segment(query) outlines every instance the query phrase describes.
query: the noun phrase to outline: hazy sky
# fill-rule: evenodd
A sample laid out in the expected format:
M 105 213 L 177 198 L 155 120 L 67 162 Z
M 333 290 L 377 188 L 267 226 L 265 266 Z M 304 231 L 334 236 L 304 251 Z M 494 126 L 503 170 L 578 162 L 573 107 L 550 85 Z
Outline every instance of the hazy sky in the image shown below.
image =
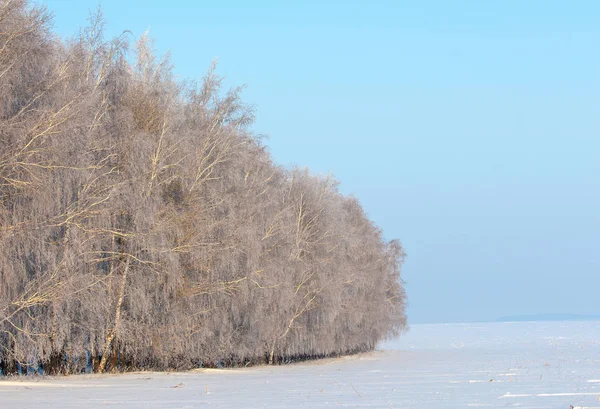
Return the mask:
M 213 59 L 219 58 L 219 73 L 226 76 L 228 85 L 248 84 L 244 99 L 257 107 L 256 131 L 269 136 L 268 145 L 278 163 L 304 165 L 319 173 L 334 173 L 341 182 L 341 191 L 357 195 L 371 218 L 383 229 L 387 238 L 400 238 L 409 256 L 404 267 L 411 323 L 488 320 L 507 315 L 549 313 L 600 314 L 600 2 L 594 1 L 346 1 L 159 1 L 102 0 L 109 36 L 117 35 L 127 28 L 137 37 L 149 28 L 159 53 L 170 52 L 180 78 L 201 78 Z M 42 0 L 55 15 L 55 30 L 62 35 L 74 35 L 98 2 L 77 0 Z

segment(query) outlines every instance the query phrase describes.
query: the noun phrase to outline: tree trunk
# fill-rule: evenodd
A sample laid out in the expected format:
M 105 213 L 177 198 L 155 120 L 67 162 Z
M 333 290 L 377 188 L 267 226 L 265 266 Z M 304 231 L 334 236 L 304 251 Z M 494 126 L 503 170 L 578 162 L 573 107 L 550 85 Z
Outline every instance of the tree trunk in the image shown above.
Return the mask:
M 268 363 L 269 365 L 273 365 L 274 363 L 274 351 L 276 343 L 276 340 L 274 340 L 271 347 L 269 356 Z
M 110 352 L 110 348 L 115 337 L 117 333 L 120 321 L 121 315 L 121 310 L 124 298 L 125 292 L 126 283 L 130 261 L 128 257 L 122 277 L 120 286 L 115 310 L 115 314 L 114 325 L 107 337 L 105 343 L 103 354 L 100 362 L 98 368 L 98 372 L 100 373 L 104 372 L 106 365 Z

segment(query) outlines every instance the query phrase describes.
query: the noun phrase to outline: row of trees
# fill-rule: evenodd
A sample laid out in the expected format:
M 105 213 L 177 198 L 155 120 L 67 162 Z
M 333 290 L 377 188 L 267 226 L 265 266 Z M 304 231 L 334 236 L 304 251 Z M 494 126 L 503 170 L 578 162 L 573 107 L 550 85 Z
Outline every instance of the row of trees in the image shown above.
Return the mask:
M 126 35 L 108 41 L 103 38 L 102 18 L 98 13 L 76 39 L 60 40 L 50 32 L 48 13 L 21 0 L 0 0 L 0 370 L 14 373 L 19 366 L 42 367 L 48 372 L 78 372 L 91 364 L 99 372 L 113 368 L 187 368 L 199 365 L 269 363 L 369 350 L 382 338 L 398 333 L 405 326 L 404 297 L 399 270 L 404 254 L 398 241 L 384 242 L 381 231 L 368 220 L 356 198 L 340 195 L 332 178 L 314 175 L 303 169 L 286 170 L 274 164 L 263 143 L 249 131 L 253 113 L 240 101 L 238 88 L 224 93 L 213 66 L 200 84 L 175 81 L 168 58 L 158 60 L 146 35 L 138 41 L 131 59 Z

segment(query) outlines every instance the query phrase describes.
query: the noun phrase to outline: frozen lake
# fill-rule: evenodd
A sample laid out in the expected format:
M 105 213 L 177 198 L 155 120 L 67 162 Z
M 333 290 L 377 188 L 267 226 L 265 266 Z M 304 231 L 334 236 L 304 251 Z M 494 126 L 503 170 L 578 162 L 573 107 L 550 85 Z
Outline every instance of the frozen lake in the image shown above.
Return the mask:
M 284 366 L 225 370 L 201 370 L 182 373 L 139 372 L 121 375 L 90 375 L 50 378 L 11 378 L 0 380 L 0 408 L 199 408 L 208 407 L 231 408 L 327 408 L 331 407 L 424 409 L 489 407 L 544 408 L 567 409 L 571 407 L 600 408 L 600 322 L 523 322 L 519 323 L 446 324 L 414 325 L 409 332 L 396 341 L 384 343 L 377 352 L 357 356 Z

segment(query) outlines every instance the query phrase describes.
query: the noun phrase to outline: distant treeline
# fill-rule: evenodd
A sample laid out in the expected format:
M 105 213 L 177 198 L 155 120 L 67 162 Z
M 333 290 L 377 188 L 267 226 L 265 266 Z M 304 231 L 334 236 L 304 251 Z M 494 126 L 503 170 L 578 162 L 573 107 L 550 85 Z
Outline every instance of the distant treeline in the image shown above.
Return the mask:
M 524 322 L 547 321 L 600 321 L 600 315 L 588 314 L 581 314 L 559 313 L 547 313 L 543 314 L 519 315 L 507 316 L 496 319 L 497 322 Z
M 405 297 L 399 273 L 404 253 L 398 241 L 385 242 L 379 229 L 367 218 L 356 198 L 340 195 L 333 178 L 314 175 L 303 169 L 288 170 L 274 164 L 264 145 L 248 128 L 253 114 L 239 98 L 239 89 L 224 92 L 213 67 L 199 84 L 175 81 L 168 58 L 156 59 L 149 39 L 143 36 L 129 54 L 128 34 L 106 41 L 99 12 L 74 39 L 59 39 L 51 32 L 48 12 L 23 0 L 0 0 L 0 368 L 4 374 L 41 368 L 47 373 L 75 373 L 85 370 L 190 368 L 196 366 L 271 363 L 371 350 L 382 339 L 396 334 L 405 327 Z

